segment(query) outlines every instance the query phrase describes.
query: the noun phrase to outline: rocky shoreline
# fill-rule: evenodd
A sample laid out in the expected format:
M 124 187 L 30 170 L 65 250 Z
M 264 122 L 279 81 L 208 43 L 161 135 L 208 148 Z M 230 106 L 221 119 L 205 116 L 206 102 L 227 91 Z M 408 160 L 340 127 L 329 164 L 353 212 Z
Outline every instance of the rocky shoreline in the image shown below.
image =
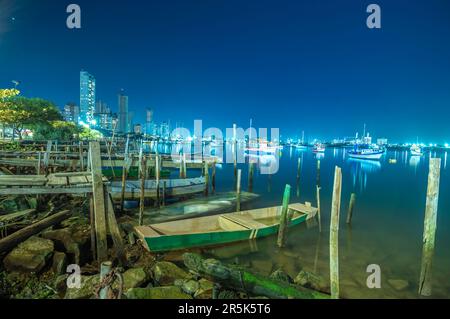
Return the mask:
M 72 213 L 71 217 L 36 234 L 23 241 L 11 250 L 0 256 L 0 299 L 89 299 L 98 298 L 98 292 L 104 285 L 100 278 L 99 267 L 93 256 L 91 246 L 91 232 L 88 214 L 89 208 L 85 197 L 60 197 L 40 198 L 36 201 L 19 197 L 11 198 L 2 201 L 2 211 L 8 213 L 17 209 L 36 208 L 37 212 L 21 221 L 23 226 L 63 209 L 69 209 Z M 117 218 L 121 234 L 125 244 L 125 262 L 121 264 L 113 258 L 113 269 L 120 279 L 110 282 L 110 298 L 145 299 L 231 299 L 266 298 L 267 294 L 251 295 L 243 289 L 235 289 L 221 286 L 211 277 L 201 275 L 186 266 L 181 252 L 154 255 L 144 249 L 137 239 L 133 227 L 136 223 L 136 217 L 130 212 Z M 323 291 L 327 291 L 326 283 L 316 276 L 302 272 L 294 280 L 279 269 L 266 278 L 273 282 Z M 74 265 L 80 269 L 79 285 L 73 287 L 69 284 L 74 280 L 74 274 L 71 269 Z M 113 255 L 115 251 L 111 250 L 109 256 Z

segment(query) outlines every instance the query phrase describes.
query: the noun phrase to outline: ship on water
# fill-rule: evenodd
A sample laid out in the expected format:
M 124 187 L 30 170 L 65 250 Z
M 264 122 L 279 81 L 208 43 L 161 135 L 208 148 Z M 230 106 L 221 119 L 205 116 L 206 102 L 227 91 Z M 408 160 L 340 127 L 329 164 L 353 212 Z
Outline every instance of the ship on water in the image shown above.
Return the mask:
M 374 144 L 355 144 L 354 149 L 350 151 L 347 152 L 348 156 L 351 158 L 359 159 L 378 160 L 382 157 L 385 152 L 385 150 Z

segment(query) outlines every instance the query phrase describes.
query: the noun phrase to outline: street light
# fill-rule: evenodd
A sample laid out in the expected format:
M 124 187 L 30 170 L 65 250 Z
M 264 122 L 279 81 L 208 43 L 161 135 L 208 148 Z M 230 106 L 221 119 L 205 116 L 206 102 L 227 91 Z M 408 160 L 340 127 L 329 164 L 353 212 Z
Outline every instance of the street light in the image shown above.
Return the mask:
M 14 80 L 11 82 L 15 85 L 15 89 L 17 89 L 17 86 L 21 83 L 18 81 Z

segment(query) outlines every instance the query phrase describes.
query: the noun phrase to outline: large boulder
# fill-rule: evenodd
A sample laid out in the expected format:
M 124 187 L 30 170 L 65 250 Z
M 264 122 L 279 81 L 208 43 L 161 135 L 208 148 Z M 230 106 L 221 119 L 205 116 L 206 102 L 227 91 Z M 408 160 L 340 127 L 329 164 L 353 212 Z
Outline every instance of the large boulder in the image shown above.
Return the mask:
M 54 243 L 50 240 L 34 236 L 19 244 L 16 248 L 15 248 L 4 258 L 3 262 L 6 269 L 11 272 L 36 273 L 40 272 L 45 266 L 47 262 L 51 257 L 54 250 Z
M 212 299 L 213 295 L 214 285 L 214 283 L 206 279 L 203 278 L 199 280 L 199 285 L 200 285 L 199 289 L 195 292 L 194 297 L 196 299 Z
M 173 285 L 176 279 L 187 279 L 191 277 L 191 275 L 174 264 L 170 262 L 161 261 L 155 264 L 152 269 L 153 277 L 158 284 L 162 286 Z
M 127 293 L 126 292 L 127 299 L 192 299 L 192 297 L 181 290 L 181 288 L 174 286 L 168 286 L 164 287 L 144 288 L 135 288 L 129 289 Z
M 52 268 L 53 272 L 57 275 L 61 275 L 65 273 L 66 273 L 67 262 L 67 258 L 65 253 L 61 252 L 54 252 L 53 259 Z
M 301 270 L 294 280 L 294 283 L 301 286 L 319 291 L 328 293 L 330 290 L 328 282 L 322 277 L 311 272 L 305 271 L 307 270 Z
M 149 279 L 149 277 L 143 268 L 131 268 L 133 269 L 129 269 L 122 274 L 123 278 L 123 291 L 126 291 L 131 288 L 136 288 L 141 286 L 145 284 Z
M 64 297 L 64 299 L 90 299 L 94 298 L 96 286 L 100 283 L 100 276 L 98 275 L 95 275 L 91 276 L 81 276 L 81 284 L 79 288 L 73 287 L 75 288 L 67 288 L 66 293 Z
M 54 241 L 56 245 L 58 250 L 64 250 L 68 254 L 74 255 L 74 263 L 80 265 L 84 262 L 88 260 L 90 237 L 90 229 L 89 225 L 74 225 L 73 227 L 48 231 L 43 233 L 42 236 L 43 237 Z

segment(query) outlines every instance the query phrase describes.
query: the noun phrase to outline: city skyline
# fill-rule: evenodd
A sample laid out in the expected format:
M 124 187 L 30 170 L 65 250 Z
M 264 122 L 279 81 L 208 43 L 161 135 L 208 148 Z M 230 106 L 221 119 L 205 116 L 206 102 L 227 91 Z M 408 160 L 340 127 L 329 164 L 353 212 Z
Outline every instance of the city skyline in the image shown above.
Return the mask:
M 117 92 L 124 87 L 130 99 L 130 111 L 134 111 L 134 122 L 144 124 L 147 108 L 152 107 L 157 113 L 158 121 L 183 122 L 189 129 L 195 119 L 202 119 L 208 127 L 229 127 L 234 123 L 246 128 L 251 117 L 256 127 L 279 127 L 283 136 L 300 136 L 302 130 L 310 137 L 329 139 L 354 135 L 366 123 L 373 137 L 385 137 L 397 142 L 415 141 L 417 137 L 425 143 L 447 143 L 450 138 L 450 128 L 447 124 L 450 80 L 450 63 L 447 58 L 450 52 L 449 4 L 435 0 L 430 2 L 378 1 L 382 11 L 382 29 L 370 31 L 365 24 L 367 3 L 356 1 L 314 4 L 303 2 L 283 1 L 275 7 L 269 0 L 256 3 L 220 2 L 216 5 L 174 1 L 170 4 L 158 1 L 127 6 L 110 5 L 107 18 L 104 14 L 104 2 L 78 1 L 82 11 L 82 29 L 70 31 L 65 25 L 67 3 L 44 0 L 37 4 L 31 1 L 19 1 L 9 16 L 16 19 L 0 22 L 8 27 L 1 31 L 0 46 L 0 87 L 11 87 L 11 80 L 19 80 L 22 94 L 26 96 L 38 96 L 54 101 L 61 109 L 69 101 L 77 101 L 77 73 L 83 68 L 95 75 L 97 96 L 114 110 L 117 106 Z

